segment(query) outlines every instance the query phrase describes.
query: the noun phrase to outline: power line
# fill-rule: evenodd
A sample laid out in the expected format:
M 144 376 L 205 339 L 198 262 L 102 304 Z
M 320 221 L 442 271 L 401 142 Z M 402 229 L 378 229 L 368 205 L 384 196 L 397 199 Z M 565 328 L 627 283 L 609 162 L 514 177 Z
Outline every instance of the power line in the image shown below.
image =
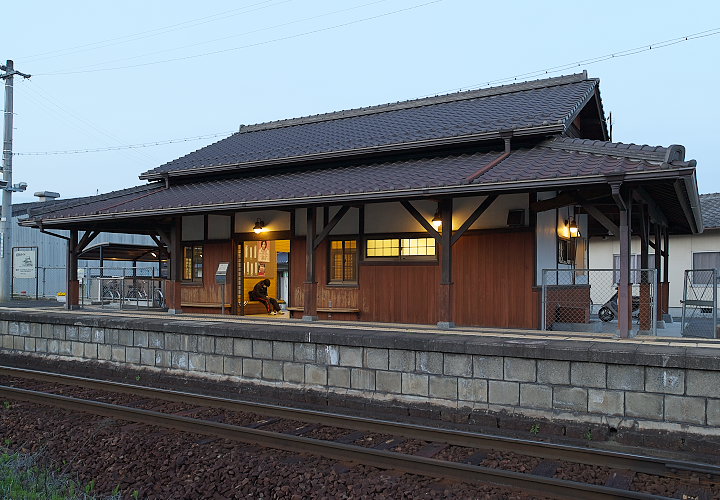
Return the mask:
M 36 76 L 48 76 L 67 75 L 128 69 L 172 62 L 181 61 L 223 53 L 245 49 L 297 38 L 344 27 L 385 17 L 396 14 L 409 11 L 440 2 L 444 0 L 433 0 L 421 4 L 417 4 L 409 7 L 343 23 L 304 32 L 246 45 L 203 53 L 138 64 L 86 70 L 67 71 L 44 73 L 35 73 Z
M 442 91 L 416 98 L 425 97 L 475 88 L 497 84 L 516 81 L 521 78 L 528 78 L 555 73 L 580 66 L 593 64 L 598 62 L 625 57 L 678 44 L 687 41 L 704 38 L 720 34 L 720 28 L 715 28 L 676 38 L 641 46 L 583 60 L 516 75 L 511 77 L 488 81 L 487 83 Z M 129 145 L 100 148 L 93 148 L 59 151 L 13 153 L 13 155 L 47 155 L 76 154 L 106 151 L 142 148 L 189 141 L 205 139 L 229 135 L 233 132 L 222 132 L 191 137 Z
M 40 156 L 57 155 L 74 154 L 89 153 L 144 148 L 184 142 L 214 138 L 219 137 L 226 137 L 235 132 L 233 131 L 224 132 L 177 139 L 173 139 L 128 145 L 104 147 L 100 148 L 77 149 L 71 150 L 46 151 L 40 152 L 14 152 L 13 156 Z
M 293 0 L 284 0 L 271 5 L 266 5 L 274 0 L 266 0 L 242 7 L 228 10 L 215 14 L 145 31 L 94 42 L 87 43 L 62 49 L 58 49 L 37 54 L 23 57 L 24 60 L 35 61 L 56 57 L 59 55 L 66 55 L 98 49 L 162 35 L 168 33 L 175 31 L 194 27 L 221 19 L 222 20 L 286 3 Z M 252 8 L 262 4 L 264 6 L 253 9 Z
M 637 47 L 560 65 L 521 74 L 462 87 L 441 91 L 434 94 L 429 94 L 421 97 L 429 97 L 435 95 L 455 92 L 463 90 L 468 90 L 486 87 L 516 81 L 520 79 L 526 79 L 556 73 L 605 61 L 634 55 L 652 50 L 656 50 L 692 40 L 715 36 L 720 34 L 720 27 L 711 29 L 663 41 L 648 44 Z
M 212 43 L 254 34 L 257 33 L 317 19 L 366 7 L 389 1 L 387 0 L 376 0 L 371 2 L 343 9 L 333 11 L 322 14 L 256 29 L 244 32 L 194 43 L 132 56 L 105 61 L 89 65 L 74 68 L 72 71 L 78 71 L 97 67 L 103 65 L 136 59 L 149 56 L 191 48 Z

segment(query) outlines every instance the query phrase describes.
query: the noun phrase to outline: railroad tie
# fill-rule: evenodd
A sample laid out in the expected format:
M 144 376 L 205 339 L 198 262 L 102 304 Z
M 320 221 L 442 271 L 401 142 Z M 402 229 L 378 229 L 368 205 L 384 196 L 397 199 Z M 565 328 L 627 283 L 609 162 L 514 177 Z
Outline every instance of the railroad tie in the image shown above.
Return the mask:
M 462 463 L 476 466 L 481 464 L 487 456 L 487 452 L 483 451 L 478 451 L 465 459 Z
M 554 477 L 555 474 L 560 465 L 559 461 L 549 460 L 542 460 L 531 472 L 531 474 L 544 477 Z
M 635 476 L 635 472 L 627 470 L 613 470 L 606 481 L 604 486 L 625 490 L 629 490 Z
M 392 438 L 394 439 L 389 439 L 378 444 L 372 447 L 373 449 L 382 450 L 390 450 L 400 445 L 406 441 L 405 439 L 401 438 Z
M 269 418 L 271 419 L 266 419 L 260 420 L 244 426 L 244 427 L 252 429 L 258 429 L 265 426 L 272 424 L 280 420 L 279 418 Z
M 440 452 L 448 447 L 448 445 L 443 443 L 429 443 L 420 449 L 414 454 L 417 456 L 427 458 L 432 458 Z
M 351 444 L 361 438 L 365 436 L 366 432 L 360 431 L 354 431 L 339 438 L 333 441 L 338 443 L 345 444 Z

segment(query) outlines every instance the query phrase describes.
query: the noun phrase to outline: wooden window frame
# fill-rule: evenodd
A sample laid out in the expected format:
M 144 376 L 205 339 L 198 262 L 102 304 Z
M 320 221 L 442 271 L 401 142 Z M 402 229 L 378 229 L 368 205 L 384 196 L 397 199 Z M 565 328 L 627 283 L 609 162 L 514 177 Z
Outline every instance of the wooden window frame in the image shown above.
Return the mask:
M 193 283 L 202 285 L 205 274 L 204 265 L 204 243 L 191 243 L 183 242 L 183 270 L 182 281 L 189 284 Z M 186 272 L 186 253 L 187 249 L 190 249 L 191 255 L 191 277 L 188 278 Z M 196 261 L 196 255 L 195 250 L 199 248 L 200 249 L 201 255 L 201 260 L 199 268 L 201 271 L 201 275 L 197 277 L 196 272 L 198 268 Z
M 366 234 L 362 242 L 363 248 L 362 247 L 363 263 L 382 263 L 405 264 L 438 263 L 438 244 L 432 237 L 425 233 L 420 234 L 416 233 L 406 234 L 401 233 L 399 234 Z M 403 248 L 402 241 L 408 239 L 432 239 L 435 246 L 435 251 L 433 255 L 402 255 Z M 398 252 L 398 256 L 367 256 L 368 242 L 372 240 L 388 240 L 395 239 L 399 240 Z
M 345 237 L 339 236 L 328 239 L 328 262 L 327 285 L 335 287 L 357 287 L 359 283 L 358 277 L 359 273 L 359 267 L 360 253 L 359 249 L 360 241 L 358 237 Z M 345 273 L 345 254 L 346 252 L 345 243 L 351 241 L 355 242 L 355 256 L 353 269 L 354 279 L 346 280 L 344 278 L 341 280 L 336 280 L 332 279 L 333 272 L 333 252 L 332 243 L 337 241 L 342 242 L 343 260 L 343 277 Z

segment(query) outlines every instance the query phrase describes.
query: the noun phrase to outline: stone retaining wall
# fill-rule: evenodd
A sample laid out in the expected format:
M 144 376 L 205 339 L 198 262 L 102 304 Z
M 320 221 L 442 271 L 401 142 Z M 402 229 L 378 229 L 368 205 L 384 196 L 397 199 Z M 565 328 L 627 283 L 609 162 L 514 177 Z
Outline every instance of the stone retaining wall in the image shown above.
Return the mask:
M 548 418 L 645 429 L 676 431 L 704 435 L 720 436 L 720 348 L 706 348 L 599 341 L 515 339 L 486 333 L 481 336 L 462 335 L 433 331 L 371 330 L 281 322 L 263 324 L 96 317 L 84 315 L 0 311 L 0 338 L 3 351 L 101 361 L 158 369 L 174 369 L 203 374 L 220 374 L 247 382 L 348 394 L 378 401 L 391 400 L 489 412 L 508 412 L 534 418 Z

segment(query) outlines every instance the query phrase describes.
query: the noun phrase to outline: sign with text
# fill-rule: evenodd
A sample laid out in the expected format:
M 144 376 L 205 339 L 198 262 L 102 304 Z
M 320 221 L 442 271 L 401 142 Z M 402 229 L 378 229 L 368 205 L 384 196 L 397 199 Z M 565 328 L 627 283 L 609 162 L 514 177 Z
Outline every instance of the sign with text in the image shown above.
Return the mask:
M 35 279 L 37 275 L 37 248 L 13 248 L 13 278 L 30 278 Z

